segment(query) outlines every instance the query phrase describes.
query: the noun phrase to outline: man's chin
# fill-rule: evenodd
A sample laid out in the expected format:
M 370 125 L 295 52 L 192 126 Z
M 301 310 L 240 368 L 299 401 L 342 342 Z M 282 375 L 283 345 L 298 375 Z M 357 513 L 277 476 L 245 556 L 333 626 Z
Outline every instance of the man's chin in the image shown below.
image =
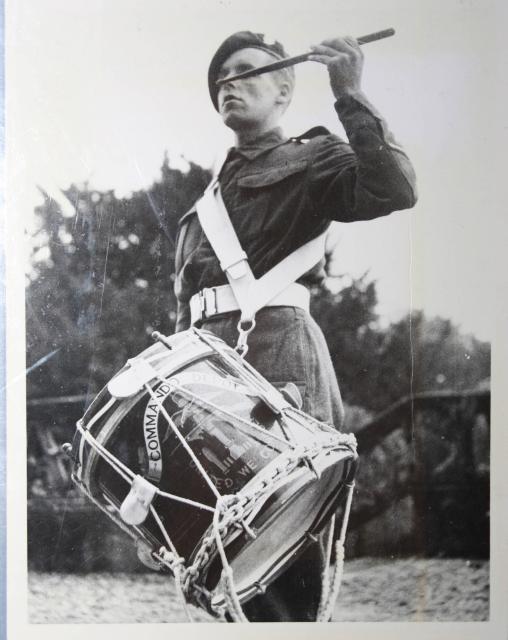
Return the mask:
M 248 119 L 243 118 L 241 114 L 233 110 L 222 113 L 223 124 L 234 131 L 245 128 L 248 124 Z

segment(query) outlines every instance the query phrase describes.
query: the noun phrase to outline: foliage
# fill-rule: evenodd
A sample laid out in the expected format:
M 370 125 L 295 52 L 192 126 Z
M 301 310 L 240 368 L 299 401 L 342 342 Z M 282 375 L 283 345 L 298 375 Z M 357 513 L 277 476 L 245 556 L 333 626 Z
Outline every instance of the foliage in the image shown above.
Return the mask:
M 490 345 L 471 336 L 461 334 L 458 328 L 450 320 L 439 318 L 427 319 L 422 311 L 413 311 L 400 321 L 390 325 L 382 336 L 377 354 L 376 368 L 372 376 L 376 391 L 376 402 L 371 405 L 377 409 L 382 409 L 390 402 L 394 402 L 402 395 L 440 389 L 464 390 L 473 388 L 490 377 Z M 377 398 L 381 398 L 383 402 L 379 402 Z
M 178 219 L 192 204 L 209 179 L 208 172 L 191 163 L 187 174 L 171 168 L 166 157 L 162 169 L 162 178 L 146 191 L 138 191 L 128 198 L 118 199 L 113 192 L 102 193 L 74 185 L 65 193 L 77 210 L 73 217 L 65 217 L 57 204 L 46 195 L 43 203 L 36 211 L 40 224 L 35 240 L 30 277 L 26 293 L 27 315 L 27 358 L 29 366 L 53 351 L 59 350 L 48 362 L 33 371 L 28 379 L 28 396 L 53 396 L 96 392 L 128 358 L 139 352 L 150 343 L 149 334 L 154 330 L 171 333 L 174 326 L 176 303 L 173 291 L 174 248 L 169 238 L 174 236 Z
M 379 324 L 375 309 L 377 302 L 375 284 L 364 276 L 345 284 L 337 294 L 325 288 L 315 295 L 312 310 L 314 316 L 325 334 L 344 399 L 350 405 L 362 407 L 371 411 L 379 411 L 408 394 L 441 389 L 465 390 L 473 388 L 490 377 L 490 345 L 471 336 L 462 335 L 457 327 L 450 321 L 439 317 L 427 319 L 422 311 L 413 311 L 399 321 L 382 328 Z

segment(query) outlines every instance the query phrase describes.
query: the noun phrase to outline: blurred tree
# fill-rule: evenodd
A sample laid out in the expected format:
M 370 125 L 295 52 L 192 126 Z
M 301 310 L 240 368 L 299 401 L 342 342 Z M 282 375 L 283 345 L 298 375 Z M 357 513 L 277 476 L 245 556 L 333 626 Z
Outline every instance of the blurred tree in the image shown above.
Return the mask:
M 315 289 L 311 311 L 324 333 L 332 358 L 344 399 L 348 404 L 369 407 L 368 399 L 372 391 L 372 368 L 375 364 L 376 353 L 382 337 L 375 308 L 377 304 L 377 298 L 374 281 L 367 281 L 366 275 L 356 279 L 345 276 L 340 278 L 342 284 L 339 292 L 334 293 L 325 286 Z M 337 287 L 336 281 L 333 288 Z
M 465 390 L 474 388 L 490 376 L 490 344 L 479 340 L 472 336 L 462 334 L 457 326 L 449 320 L 438 317 L 427 319 L 422 311 L 414 311 L 398 322 L 391 324 L 385 332 L 379 346 L 375 376 L 380 402 L 376 402 L 376 408 L 380 409 L 404 395 L 439 389 Z
M 422 311 L 415 311 L 383 330 L 373 317 L 375 295 L 372 291 L 373 284 L 360 279 L 337 295 L 328 293 L 318 298 L 317 306 L 325 308 L 324 313 L 316 318 L 325 332 L 344 399 L 348 403 L 375 412 L 382 410 L 402 397 L 415 393 L 445 389 L 460 391 L 474 388 L 490 378 L 490 344 L 461 333 L 458 327 L 449 321 L 438 317 L 427 319 Z M 350 313 L 349 321 L 340 317 L 343 312 Z
M 192 163 L 186 173 L 170 168 L 167 156 L 162 166 L 162 178 L 146 191 L 134 192 L 130 198 L 117 199 L 113 192 L 100 192 L 74 185 L 65 193 L 77 211 L 73 217 L 64 216 L 58 204 L 43 192 L 44 202 L 35 210 L 40 223 L 34 241 L 26 294 L 27 317 L 26 326 L 28 367 L 56 350 L 55 356 L 33 371 L 28 378 L 28 396 L 64 395 L 86 393 L 93 395 L 132 354 L 138 353 L 150 343 L 149 335 L 154 329 L 171 334 L 174 325 L 176 304 L 173 291 L 174 248 L 167 236 L 174 235 L 179 217 L 190 207 L 209 180 L 209 173 Z

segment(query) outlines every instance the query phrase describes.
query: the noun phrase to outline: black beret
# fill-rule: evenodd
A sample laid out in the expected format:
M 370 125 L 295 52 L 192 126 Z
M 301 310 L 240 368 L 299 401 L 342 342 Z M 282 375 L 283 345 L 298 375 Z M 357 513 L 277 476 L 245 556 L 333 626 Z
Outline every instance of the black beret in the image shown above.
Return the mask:
M 218 103 L 217 98 L 218 92 L 218 88 L 216 84 L 220 70 L 224 62 L 236 51 L 246 48 L 256 48 L 261 49 L 273 55 L 277 58 L 289 57 L 280 43 L 276 41 L 270 44 L 265 42 L 263 34 L 259 34 L 248 31 L 235 32 L 230 36 L 219 46 L 211 61 L 208 72 L 208 81 L 210 96 L 216 110 L 218 110 Z

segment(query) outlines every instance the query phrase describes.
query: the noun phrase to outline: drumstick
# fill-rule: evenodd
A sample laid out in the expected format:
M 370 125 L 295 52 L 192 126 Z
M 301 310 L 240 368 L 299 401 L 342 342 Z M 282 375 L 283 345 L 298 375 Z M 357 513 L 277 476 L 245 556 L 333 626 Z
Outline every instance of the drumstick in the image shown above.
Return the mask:
M 253 76 L 285 68 L 307 61 L 310 56 L 314 54 L 313 51 L 282 59 L 272 63 L 231 76 L 216 81 L 216 85 L 219 86 L 228 82 Z M 395 30 L 391 28 L 358 37 L 357 41 L 359 45 L 365 44 L 389 37 L 395 35 Z

